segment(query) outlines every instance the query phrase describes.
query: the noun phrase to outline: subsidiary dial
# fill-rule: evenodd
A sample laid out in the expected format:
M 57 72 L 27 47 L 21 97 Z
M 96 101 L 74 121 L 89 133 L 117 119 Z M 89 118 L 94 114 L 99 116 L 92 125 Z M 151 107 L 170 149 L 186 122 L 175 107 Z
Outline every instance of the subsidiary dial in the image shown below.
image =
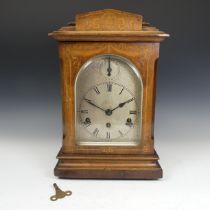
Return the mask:
M 120 67 L 119 62 L 115 61 L 117 60 L 112 59 L 112 57 L 110 56 L 106 56 L 101 62 L 100 60 L 101 64 L 99 68 L 99 71 L 108 79 L 112 79 L 116 77 L 119 73 L 120 71 Z

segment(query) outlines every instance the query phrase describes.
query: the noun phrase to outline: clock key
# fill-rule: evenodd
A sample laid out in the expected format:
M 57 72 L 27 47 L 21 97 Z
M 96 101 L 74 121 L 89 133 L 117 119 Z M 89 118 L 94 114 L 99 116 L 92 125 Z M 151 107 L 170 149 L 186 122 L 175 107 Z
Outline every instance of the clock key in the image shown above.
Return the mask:
M 56 201 L 58 199 L 64 198 L 64 197 L 72 195 L 72 192 L 70 191 L 63 191 L 58 187 L 56 183 L 53 184 L 53 185 L 55 189 L 56 194 L 50 197 L 51 202 L 52 201 Z

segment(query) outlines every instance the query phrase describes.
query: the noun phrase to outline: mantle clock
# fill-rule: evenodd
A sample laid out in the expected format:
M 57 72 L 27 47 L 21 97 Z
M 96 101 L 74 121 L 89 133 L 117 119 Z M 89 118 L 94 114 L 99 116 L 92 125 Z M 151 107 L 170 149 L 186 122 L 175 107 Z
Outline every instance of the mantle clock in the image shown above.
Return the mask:
M 63 124 L 63 142 L 62 147 L 57 156 L 58 162 L 54 170 L 55 175 L 61 178 L 114 179 L 157 179 L 162 177 L 162 170 L 158 162 L 159 157 L 154 149 L 154 121 L 157 63 L 159 56 L 159 49 L 160 43 L 169 35 L 152 26 L 148 23 L 143 21 L 141 15 L 126 12 L 112 9 L 105 9 L 77 15 L 75 21 L 49 34 L 53 38 L 59 42 L 59 54 L 61 74 L 62 98 Z

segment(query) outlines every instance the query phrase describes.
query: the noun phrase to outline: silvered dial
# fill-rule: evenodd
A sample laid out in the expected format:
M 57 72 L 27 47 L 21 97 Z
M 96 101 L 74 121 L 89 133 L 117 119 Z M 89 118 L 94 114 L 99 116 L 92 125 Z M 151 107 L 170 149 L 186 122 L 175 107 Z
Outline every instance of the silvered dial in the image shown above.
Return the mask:
M 102 145 L 106 146 L 113 145 L 119 146 L 130 145 L 136 145 L 140 143 L 141 129 L 141 121 L 142 99 L 143 90 L 141 78 L 136 68 L 126 59 L 119 56 L 111 55 L 102 55 L 91 59 L 85 63 L 77 76 L 75 87 L 75 103 L 76 110 L 75 114 L 76 122 L 76 136 L 77 144 L 84 145 Z
M 124 137 L 135 125 L 136 121 L 137 114 L 137 110 L 135 98 L 131 91 L 130 91 L 124 86 L 116 83 L 110 82 L 104 82 L 106 83 L 99 84 L 89 89 L 82 99 L 80 107 L 80 118 L 81 122 L 86 130 L 94 137 L 105 140 L 120 138 Z

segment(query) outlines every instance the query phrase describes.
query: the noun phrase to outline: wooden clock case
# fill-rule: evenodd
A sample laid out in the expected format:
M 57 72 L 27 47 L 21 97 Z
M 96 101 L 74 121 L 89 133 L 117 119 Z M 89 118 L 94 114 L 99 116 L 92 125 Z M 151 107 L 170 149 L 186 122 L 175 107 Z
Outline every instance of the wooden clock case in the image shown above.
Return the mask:
M 117 179 L 156 179 L 162 177 L 162 170 L 158 162 L 159 157 L 154 149 L 154 121 L 155 107 L 156 77 L 157 63 L 159 56 L 159 44 L 169 35 L 149 25 L 150 24 L 142 21 L 142 16 L 131 13 L 111 9 L 107 9 L 81 14 L 76 16 L 76 24 L 74 23 L 48 34 L 59 42 L 59 53 L 61 74 L 62 92 L 63 130 L 63 145 L 57 156 L 58 162 L 54 171 L 55 175 L 62 178 L 84 178 Z M 121 56 L 128 59 L 137 67 L 143 82 L 143 102 L 142 125 L 142 131 L 140 144 L 136 146 L 81 146 L 76 144 L 75 133 L 75 104 L 74 87 L 75 79 L 82 65 L 92 57 L 105 54 L 112 54 Z

